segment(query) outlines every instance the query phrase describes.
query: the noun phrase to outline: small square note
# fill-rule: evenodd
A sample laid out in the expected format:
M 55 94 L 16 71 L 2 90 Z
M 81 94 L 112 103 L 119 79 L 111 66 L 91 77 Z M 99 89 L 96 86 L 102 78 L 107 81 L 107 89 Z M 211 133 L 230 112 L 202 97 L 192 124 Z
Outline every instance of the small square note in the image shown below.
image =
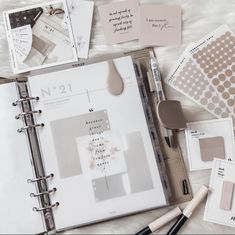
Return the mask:
M 127 0 L 125 1 L 117 2 L 103 5 L 99 7 L 99 12 L 104 31 L 106 42 L 110 45 L 134 40 L 138 38 L 139 30 L 139 5 L 137 0 Z
M 140 8 L 140 34 L 139 38 L 140 40 L 140 44 L 146 46 L 161 46 L 176 45 L 180 45 L 181 41 L 181 10 L 180 6 L 176 5 L 163 5 L 143 4 Z

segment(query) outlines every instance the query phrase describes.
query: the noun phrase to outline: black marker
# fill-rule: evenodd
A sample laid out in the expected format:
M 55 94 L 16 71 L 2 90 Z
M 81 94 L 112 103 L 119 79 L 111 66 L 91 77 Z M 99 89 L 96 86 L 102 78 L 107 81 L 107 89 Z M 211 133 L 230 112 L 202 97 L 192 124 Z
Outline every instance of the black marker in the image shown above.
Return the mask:
M 168 232 L 167 235 L 173 235 L 177 234 L 177 233 L 181 228 L 187 220 L 192 214 L 195 209 L 206 196 L 208 193 L 209 189 L 205 186 L 203 185 L 200 189 L 195 196 L 184 210 L 183 212 L 177 220 L 176 222 L 171 228 Z
M 176 207 L 176 208 L 170 211 L 166 214 L 149 224 L 149 225 L 137 233 L 135 234 L 138 235 L 146 235 L 152 233 L 172 220 L 181 214 L 182 212 L 179 207 Z

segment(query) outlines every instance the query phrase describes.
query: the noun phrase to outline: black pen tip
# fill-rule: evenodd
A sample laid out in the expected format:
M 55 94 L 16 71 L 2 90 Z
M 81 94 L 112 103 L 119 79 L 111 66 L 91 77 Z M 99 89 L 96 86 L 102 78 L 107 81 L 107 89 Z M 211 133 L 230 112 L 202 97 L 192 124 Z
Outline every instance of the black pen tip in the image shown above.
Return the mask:
M 171 148 L 171 145 L 169 137 L 165 137 L 165 140 L 169 148 Z

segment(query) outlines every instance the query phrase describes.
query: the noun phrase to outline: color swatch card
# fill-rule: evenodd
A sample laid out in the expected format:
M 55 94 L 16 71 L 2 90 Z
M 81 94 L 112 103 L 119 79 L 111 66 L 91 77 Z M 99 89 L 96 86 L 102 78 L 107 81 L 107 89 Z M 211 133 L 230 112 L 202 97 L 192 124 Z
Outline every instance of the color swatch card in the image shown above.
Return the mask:
M 233 127 L 233 123 L 231 118 L 225 118 L 219 119 L 212 120 L 187 123 L 187 127 L 185 131 L 186 139 L 187 151 L 189 163 L 190 170 L 194 170 L 211 169 L 214 158 L 233 160 L 235 159 L 234 152 L 235 154 L 235 147 Z
M 109 45 L 120 43 L 133 40 L 138 39 L 139 27 L 139 5 L 137 0 L 127 0 L 125 1 L 117 2 L 103 5 L 98 7 L 99 13 L 103 27 L 106 40 Z
M 144 4 L 140 6 L 140 34 L 139 41 L 140 39 L 140 44 L 145 46 L 156 45 L 164 46 L 165 45 L 179 45 L 181 42 L 181 10 L 180 6 L 176 5 L 162 5 Z
M 213 165 L 210 182 L 210 189 L 211 193 L 208 196 L 204 216 L 204 220 L 215 223 L 228 226 L 235 227 L 235 212 L 234 214 L 235 208 L 234 192 L 235 176 L 235 162 L 217 159 L 215 159 Z
M 207 79 L 216 91 L 220 98 L 220 99 L 224 101 L 232 113 L 235 114 L 235 36 L 227 26 L 223 25 L 216 30 L 199 41 L 191 51 L 192 58 L 200 69 L 205 75 Z
M 213 115 L 218 118 L 222 118 L 231 117 L 235 120 L 235 115 L 231 113 L 229 109 L 227 108 L 226 103 L 222 100 L 220 98 L 216 91 L 210 83 L 203 72 L 191 57 L 190 50 L 194 48 L 195 44 L 190 44 L 173 67 L 169 73 L 165 81 L 167 84 L 171 86 L 178 91 L 182 93 L 201 106 Z

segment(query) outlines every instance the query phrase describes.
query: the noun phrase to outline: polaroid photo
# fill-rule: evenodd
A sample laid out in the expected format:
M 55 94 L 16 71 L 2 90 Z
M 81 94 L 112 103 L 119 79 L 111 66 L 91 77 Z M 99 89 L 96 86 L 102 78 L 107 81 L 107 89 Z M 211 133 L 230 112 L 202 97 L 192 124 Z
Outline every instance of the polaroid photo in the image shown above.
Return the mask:
M 233 123 L 231 118 L 225 118 L 219 119 L 212 120 L 187 123 L 187 129 L 185 130 L 187 151 L 189 163 L 189 167 L 192 172 L 194 170 L 211 169 L 214 158 L 228 160 L 234 160 L 235 145 L 234 140 Z
M 19 73 L 28 72 L 34 70 L 63 64 L 77 61 L 77 57 L 68 10 L 67 7 L 66 1 L 63 0 L 48 2 L 38 5 L 7 11 L 3 13 L 7 34 L 7 35 L 14 73 Z

